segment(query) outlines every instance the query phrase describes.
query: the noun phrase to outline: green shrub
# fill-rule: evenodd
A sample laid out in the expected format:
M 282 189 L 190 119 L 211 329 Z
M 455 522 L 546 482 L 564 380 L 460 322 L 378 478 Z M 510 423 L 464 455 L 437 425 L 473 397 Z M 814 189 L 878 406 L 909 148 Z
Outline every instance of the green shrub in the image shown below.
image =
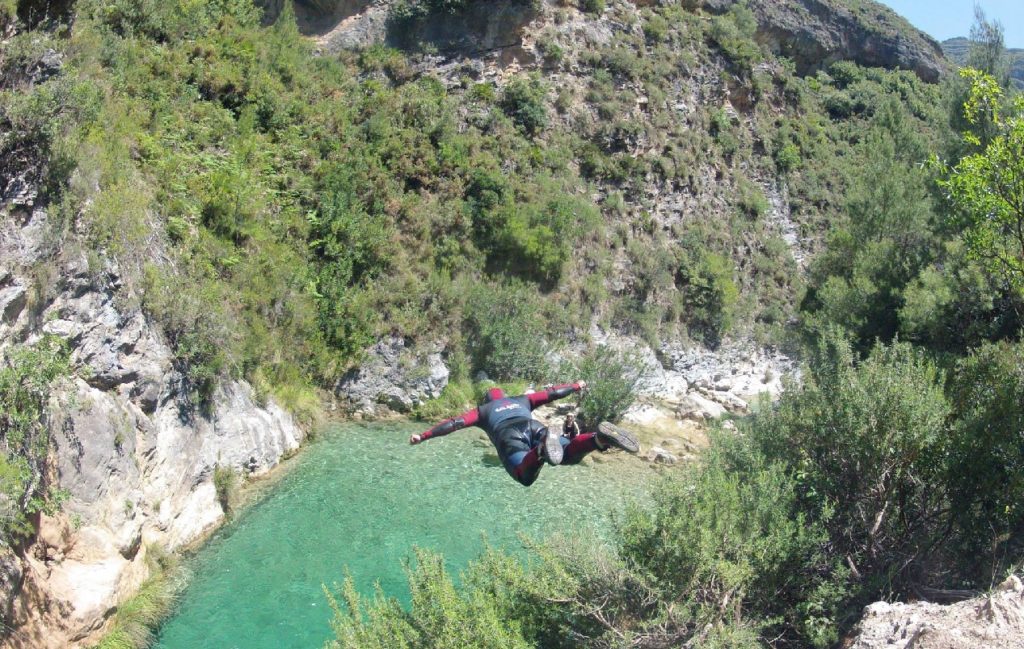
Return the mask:
M 712 253 L 705 253 L 695 264 L 683 263 L 677 273 L 677 281 L 683 294 L 687 325 L 691 334 L 712 346 L 717 345 L 732 325 L 735 307 L 739 297 L 739 291 L 733 279 L 732 262 L 725 257 Z
M 770 207 L 768 200 L 760 186 L 741 175 L 737 182 L 737 205 L 744 216 L 753 219 L 757 219 L 765 215 L 768 211 Z
M 547 358 L 548 344 L 543 337 L 548 328 L 542 318 L 537 296 L 524 285 L 491 285 L 478 285 L 468 296 L 465 335 L 474 367 L 487 373 L 490 378 L 497 380 L 524 379 L 542 383 L 552 372 Z
M 757 26 L 756 17 L 744 1 L 732 6 L 727 14 L 713 18 L 709 35 L 712 39 L 735 64 L 747 71 L 763 57 L 762 53 L 754 38 Z
M 30 516 L 39 512 L 54 514 L 68 495 L 51 484 L 47 461 L 50 450 L 50 401 L 60 384 L 73 371 L 66 342 L 53 336 L 46 336 L 32 347 L 17 345 L 10 349 L 0 368 L 0 441 L 2 445 L 0 456 L 0 544 L 9 545 L 17 538 L 31 534 Z
M 537 76 L 524 77 L 519 76 L 509 83 L 504 90 L 501 100 L 500 105 L 504 112 L 528 135 L 535 136 L 547 126 L 548 120 L 546 101 L 546 88 Z
M 655 43 L 659 43 L 666 40 L 670 27 L 669 22 L 658 13 L 651 12 L 647 15 L 643 25 L 643 32 L 648 41 Z
M 239 482 L 239 474 L 234 468 L 217 464 L 214 468 L 213 481 L 218 501 L 221 505 L 222 509 L 225 514 L 231 514 L 237 501 Z
M 622 556 L 656 584 L 661 597 L 668 602 L 685 602 L 702 626 L 726 623 L 725 638 L 773 637 L 794 632 L 806 645 L 826 647 L 837 640 L 836 623 L 844 592 L 840 585 L 847 574 L 827 552 L 828 535 L 816 516 L 802 512 L 801 485 L 782 464 L 769 463 L 745 442 L 720 438 L 698 466 L 670 478 L 654 490 L 652 508 L 632 507 L 618 526 Z
M 786 393 L 775 408 L 758 419 L 753 432 L 768 457 L 784 461 L 798 479 L 808 507 L 816 508 L 827 502 L 834 510 L 827 524 L 838 554 L 847 555 L 861 572 L 893 580 L 907 580 L 913 563 L 908 556 L 927 562 L 925 555 L 939 528 L 944 488 L 941 477 L 942 446 L 946 436 L 946 420 L 950 410 L 943 392 L 941 371 L 906 343 L 875 347 L 868 358 L 858 364 L 849 343 L 833 329 L 820 341 L 803 388 Z
M 603 13 L 605 9 L 605 0 L 581 0 L 581 8 L 588 13 L 599 15 Z
M 497 97 L 494 85 L 492 83 L 484 82 L 474 84 L 470 89 L 469 94 L 472 99 L 485 103 L 493 103 Z
M 986 584 L 1000 577 L 1001 570 L 1014 562 L 1013 536 L 1024 524 L 1024 448 L 1019 433 L 1024 430 L 1024 344 L 999 343 L 985 345 L 958 363 L 950 381 L 950 397 L 954 423 L 944 453 L 948 462 L 944 483 L 950 494 L 950 511 L 956 523 L 955 543 L 963 558 L 964 577 L 974 584 Z
M 787 173 L 800 167 L 802 163 L 802 158 L 799 147 L 794 142 L 787 142 L 780 148 L 776 150 L 775 157 L 776 166 L 780 172 Z
M 564 50 L 558 43 L 554 34 L 545 31 L 538 39 L 536 44 L 546 62 L 550 64 L 556 65 L 562 61 L 564 57 Z
M 17 8 L 18 0 L 3 0 L 0 3 L 0 31 L 5 31 L 8 25 L 13 24 L 17 19 Z
M 347 577 L 343 585 L 336 588 L 336 596 L 324 589 L 334 615 L 331 624 L 335 637 L 327 646 L 338 649 L 359 649 L 403 647 L 432 647 L 440 649 L 525 649 L 531 646 L 524 637 L 519 623 L 503 617 L 499 612 L 495 594 L 482 589 L 457 589 L 445 570 L 443 559 L 438 555 L 417 548 L 415 566 L 407 565 L 406 569 L 411 595 L 411 606 L 407 612 L 395 599 L 387 598 L 380 592 L 367 604 L 357 593 L 351 577 Z
M 618 422 L 627 409 L 633 404 L 642 370 L 637 357 L 633 354 L 598 345 L 581 356 L 564 360 L 558 374 L 573 380 L 586 380 L 587 388 L 578 398 L 580 422 L 588 430 L 596 430 L 597 424 L 603 421 Z

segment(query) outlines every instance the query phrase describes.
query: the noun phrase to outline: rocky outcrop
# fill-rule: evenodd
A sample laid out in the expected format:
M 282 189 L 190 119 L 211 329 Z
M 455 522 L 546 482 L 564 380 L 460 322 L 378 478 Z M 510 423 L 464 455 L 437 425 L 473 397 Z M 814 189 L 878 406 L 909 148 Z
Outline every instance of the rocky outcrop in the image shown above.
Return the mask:
M 329 30 L 348 17 L 361 13 L 374 3 L 374 0 L 294 0 L 293 5 L 296 21 L 300 30 L 307 34 L 318 34 Z M 283 11 L 286 0 L 256 0 L 255 4 L 264 10 L 264 24 L 270 24 L 277 20 Z
M 392 0 L 298 0 L 294 6 L 298 27 L 305 34 L 316 36 L 319 46 L 327 52 L 366 47 L 376 44 L 386 44 L 395 47 L 417 49 L 424 46 L 442 53 L 474 56 L 507 48 L 520 48 L 524 27 L 540 15 L 540 4 L 531 0 L 500 0 L 489 2 L 469 2 L 450 11 L 440 10 L 400 15 L 393 11 L 398 4 Z M 283 0 L 262 0 L 266 21 L 271 22 L 280 16 Z
M 936 82 L 949 67 L 939 44 L 886 7 L 874 1 L 851 3 L 840 0 L 747 0 L 758 22 L 756 39 L 773 52 L 793 60 L 800 74 L 810 74 L 840 60 L 851 60 L 863 65 L 911 70 L 925 81 Z M 409 48 L 425 44 L 438 51 L 473 56 L 507 48 L 521 49 L 524 28 L 543 15 L 545 3 L 523 0 L 474 1 L 452 11 L 439 11 L 397 21 L 392 10 L 398 4 L 392 0 L 297 0 L 294 6 L 299 27 L 305 33 L 319 36 L 318 43 L 328 52 L 380 43 Z M 692 10 L 700 9 L 717 14 L 725 13 L 739 0 L 683 0 L 683 5 Z M 279 16 L 284 0 L 262 0 L 268 22 Z M 650 0 L 632 0 L 632 5 L 647 6 Z
M 674 344 L 666 344 L 656 351 L 637 339 L 621 336 L 593 327 L 589 335 L 596 343 L 631 351 L 642 367 L 637 389 L 641 402 L 672 410 L 675 418 L 699 423 L 718 418 L 727 413 L 746 414 L 750 412 L 752 402 L 762 398 L 773 399 L 782 393 L 784 376 L 799 381 L 800 372 L 796 362 L 777 350 L 760 348 L 750 343 L 730 342 L 713 351 L 700 346 L 690 347 Z M 645 415 L 638 415 L 640 422 Z
M 51 398 L 51 466 L 59 487 L 70 494 L 59 517 L 41 516 L 36 542 L 20 555 L 0 558 L 0 604 L 10 647 L 67 647 L 94 642 L 116 605 L 130 595 L 149 574 L 145 557 L 152 543 L 171 550 L 196 541 L 225 517 L 211 481 L 216 465 L 238 468 L 251 457 L 257 458 L 257 472 L 266 471 L 299 445 L 304 435 L 289 415 L 272 402 L 260 406 L 248 383 L 227 381 L 214 392 L 206 415 L 194 406 L 185 377 L 176 369 L 171 351 L 156 328 L 139 309 L 123 274 L 115 262 L 50 249 L 46 211 L 37 207 L 30 210 L 8 204 L 6 213 L 0 212 L 0 350 L 14 344 L 31 344 L 43 334 L 54 334 L 68 341 L 77 373 L 64 390 Z
M 925 602 L 911 604 L 879 602 L 866 607 L 863 618 L 852 641 L 843 645 L 855 649 L 974 649 L 982 647 L 989 649 L 1021 649 L 1024 645 L 1024 586 L 1018 576 L 1012 576 L 988 595 L 946 606 Z
M 402 338 L 384 338 L 366 352 L 366 356 L 361 365 L 345 374 L 336 386 L 335 392 L 342 401 L 345 410 L 365 416 L 378 416 L 389 411 L 407 413 L 424 401 L 438 397 L 448 382 L 449 373 L 438 348 L 428 351 L 416 350 L 408 347 Z
M 539 16 L 539 4 L 529 0 L 503 0 L 490 2 L 470 2 L 454 13 L 436 12 L 417 19 L 391 21 L 388 35 L 388 43 L 402 47 L 416 47 L 422 44 L 428 44 L 441 51 L 475 55 L 521 44 L 523 28 Z
M 805 75 L 824 68 L 839 60 L 852 60 L 864 66 L 911 70 L 926 82 L 936 82 L 949 67 L 938 42 L 913 27 L 891 10 L 876 2 L 849 3 L 842 0 L 749 0 L 748 4 L 758 21 L 757 40 L 775 53 L 793 60 L 800 74 Z M 683 5 L 692 9 L 701 8 L 713 13 L 725 13 L 739 0 L 684 0 Z

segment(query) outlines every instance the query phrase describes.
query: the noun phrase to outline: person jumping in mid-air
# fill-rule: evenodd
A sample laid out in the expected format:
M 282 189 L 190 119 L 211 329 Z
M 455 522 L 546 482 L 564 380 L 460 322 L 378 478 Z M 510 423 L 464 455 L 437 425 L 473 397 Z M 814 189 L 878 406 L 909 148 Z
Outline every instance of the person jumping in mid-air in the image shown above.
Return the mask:
M 597 432 L 582 433 L 570 440 L 548 429 L 532 417 L 532 409 L 580 391 L 587 386 L 584 381 L 573 384 L 555 386 L 544 391 L 509 397 L 499 387 L 488 390 L 480 406 L 457 417 L 445 420 L 422 434 L 413 434 L 408 441 L 414 445 L 434 437 L 439 437 L 469 426 L 478 426 L 487 433 L 508 473 L 524 486 L 530 486 L 537 478 L 544 461 L 551 465 L 578 464 L 589 452 L 617 447 L 632 453 L 638 452 L 639 444 L 632 434 L 608 422 L 601 422 Z

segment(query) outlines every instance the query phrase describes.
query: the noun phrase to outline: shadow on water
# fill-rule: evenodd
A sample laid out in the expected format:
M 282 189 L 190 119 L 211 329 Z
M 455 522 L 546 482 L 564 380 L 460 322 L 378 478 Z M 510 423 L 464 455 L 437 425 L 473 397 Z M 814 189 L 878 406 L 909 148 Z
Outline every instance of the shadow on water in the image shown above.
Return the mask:
M 320 436 L 295 461 L 295 466 L 259 501 L 218 533 L 188 562 L 194 577 L 176 612 L 160 630 L 157 648 L 174 649 L 201 647 L 261 649 L 320 646 L 330 635 L 330 613 L 322 590 L 351 575 L 358 590 L 371 596 L 377 582 L 386 594 L 407 602 L 409 592 L 401 564 L 417 546 L 443 553 L 454 575 L 483 549 L 483 535 L 494 546 L 522 553 L 521 534 L 537 538 L 587 527 L 608 531 L 607 512 L 643 489 L 643 481 L 605 464 L 544 468 L 537 485 L 528 490 L 509 478 L 492 450 L 471 433 L 457 434 L 412 447 L 406 441 L 417 426 L 392 424 L 342 425 Z M 533 499 L 537 488 L 549 489 L 563 498 Z M 573 493 L 588 493 L 588 498 L 573 498 Z

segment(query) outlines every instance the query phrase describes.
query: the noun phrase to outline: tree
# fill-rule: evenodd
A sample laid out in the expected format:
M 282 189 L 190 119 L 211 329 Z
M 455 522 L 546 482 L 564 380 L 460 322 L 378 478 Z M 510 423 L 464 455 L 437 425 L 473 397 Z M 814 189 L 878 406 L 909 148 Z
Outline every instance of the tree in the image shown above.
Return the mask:
M 1004 94 L 996 79 L 982 71 L 968 68 L 960 73 L 971 82 L 970 94 L 964 108 L 967 121 L 974 126 L 988 120 L 993 126 L 993 135 L 987 143 L 973 132 L 964 133 L 963 137 L 966 142 L 980 148 L 979 152 L 966 156 L 951 170 L 941 168 L 946 177 L 938 182 L 957 211 L 954 217 L 972 256 L 981 261 L 991 273 L 1002 274 L 1013 291 L 1024 291 L 1024 96 L 1016 97 L 1004 116 Z
M 980 70 L 994 77 L 999 83 L 1001 87 L 1008 87 L 1010 79 L 1010 68 L 1004 44 L 1004 27 L 997 21 L 989 22 L 982 7 L 975 5 L 975 22 L 970 31 L 970 47 L 967 63 L 968 67 Z
M 880 105 L 856 153 L 857 164 L 851 176 L 845 199 L 847 219 L 839 221 L 830 233 L 827 250 L 815 260 L 812 267 L 810 291 L 804 305 L 806 321 L 812 331 L 831 324 L 839 324 L 856 336 L 859 350 L 866 351 L 878 340 L 891 341 L 897 333 L 904 289 L 935 256 L 936 242 L 930 223 L 933 217 L 933 203 L 929 193 L 930 178 L 920 164 L 928 157 L 926 143 L 903 108 L 893 100 Z
M 6 359 L 0 365 L 0 546 L 11 542 L 13 536 L 31 533 L 28 516 L 41 510 L 52 514 L 66 495 L 54 489 L 47 479 L 47 458 L 49 453 L 50 399 L 56 384 L 72 372 L 67 344 L 59 338 L 47 336 L 34 346 L 15 346 Z

